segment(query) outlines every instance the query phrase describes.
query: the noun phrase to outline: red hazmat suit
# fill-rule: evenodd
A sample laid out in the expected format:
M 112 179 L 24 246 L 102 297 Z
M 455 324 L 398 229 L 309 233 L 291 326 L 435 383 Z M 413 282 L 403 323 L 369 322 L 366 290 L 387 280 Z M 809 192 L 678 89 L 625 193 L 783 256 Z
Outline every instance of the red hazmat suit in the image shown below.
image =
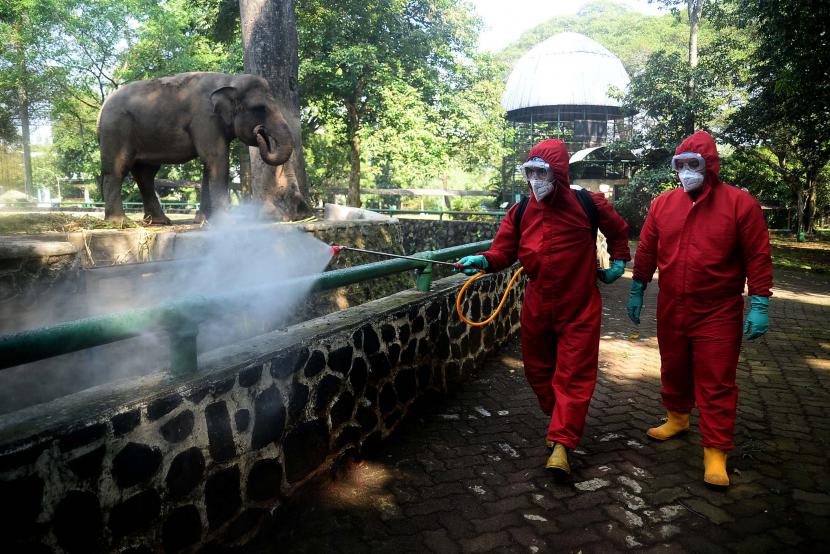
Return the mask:
M 743 292 L 745 281 L 750 295 L 770 296 L 772 284 L 771 253 L 767 228 L 759 203 L 748 193 L 719 180 L 720 162 L 714 141 L 708 133 L 700 131 L 687 138 L 677 149 L 675 153 L 692 152 L 702 155 L 707 165 L 702 190 L 696 199 L 679 187 L 661 195 L 652 202 L 636 251 L 633 278 L 647 284 L 652 278 L 655 268 L 659 268 L 659 289 L 657 309 L 657 330 L 661 361 L 662 398 L 667 410 L 688 414 L 696 403 L 700 413 L 699 424 L 703 446 L 726 450 L 733 449 L 733 432 L 738 392 L 735 380 L 742 332 Z
M 525 374 L 537 397 L 544 413 L 551 415 L 547 438 L 571 448 L 576 446 L 581 437 L 589 404 L 596 382 L 601 313 L 601 300 L 597 285 L 597 269 L 595 245 L 590 222 L 573 189 L 569 187 L 567 149 L 561 140 L 548 139 L 534 146 L 527 158 L 542 157 L 555 173 L 554 190 L 539 203 L 531 194 L 518 231 L 514 224 L 516 205 L 506 215 L 486 256 L 489 271 L 499 271 L 520 260 L 529 278 L 521 316 L 522 350 Z M 630 255 L 627 240 L 628 226 L 602 195 L 591 193 L 597 209 L 599 228 L 606 237 L 611 259 L 629 261 Z

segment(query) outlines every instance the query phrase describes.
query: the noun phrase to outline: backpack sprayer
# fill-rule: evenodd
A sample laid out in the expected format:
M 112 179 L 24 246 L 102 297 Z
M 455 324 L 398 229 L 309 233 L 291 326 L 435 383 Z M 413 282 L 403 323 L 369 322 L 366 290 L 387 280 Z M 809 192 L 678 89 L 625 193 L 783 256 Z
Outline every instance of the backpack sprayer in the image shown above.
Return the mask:
M 512 277 L 498 305 L 492 314 L 486 320 L 479 322 L 474 322 L 466 318 L 463 313 L 461 305 L 463 296 L 467 288 L 475 281 L 485 275 L 485 271 L 480 271 L 469 279 L 462 287 L 456 299 L 456 309 L 462 321 L 471 326 L 480 327 L 487 325 L 495 319 L 506 301 L 509 293 L 518 277 L 522 272 L 524 268 L 520 267 Z M 400 255 L 363 249 L 340 245 L 330 245 L 332 256 L 335 256 L 342 251 L 349 251 L 365 253 L 384 257 L 405 259 L 442 265 L 449 266 L 456 270 L 460 270 L 466 268 L 463 264 L 431 260 L 412 256 Z

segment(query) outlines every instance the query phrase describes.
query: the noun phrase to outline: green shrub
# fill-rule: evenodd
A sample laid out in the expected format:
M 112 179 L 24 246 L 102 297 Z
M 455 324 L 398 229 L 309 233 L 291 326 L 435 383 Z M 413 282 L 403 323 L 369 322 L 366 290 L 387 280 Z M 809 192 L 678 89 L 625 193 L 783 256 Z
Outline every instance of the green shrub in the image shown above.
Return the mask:
M 628 185 L 624 187 L 620 196 L 614 200 L 614 206 L 617 211 L 628 223 L 630 227 L 630 235 L 634 237 L 638 236 L 643 225 L 652 200 L 660 194 L 671 189 L 676 186 L 674 174 L 668 167 L 658 169 L 642 169 L 633 176 Z

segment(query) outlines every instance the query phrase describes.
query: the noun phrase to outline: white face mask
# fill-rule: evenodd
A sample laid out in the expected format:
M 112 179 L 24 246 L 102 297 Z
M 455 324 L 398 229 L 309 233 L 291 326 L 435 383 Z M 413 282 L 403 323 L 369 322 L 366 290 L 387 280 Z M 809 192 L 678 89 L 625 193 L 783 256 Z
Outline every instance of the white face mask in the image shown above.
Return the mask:
M 702 186 L 704 179 L 704 175 L 701 173 L 686 169 L 682 169 L 678 174 L 678 176 L 686 193 L 697 190 Z
M 553 189 L 553 183 L 549 181 L 545 180 L 529 180 L 530 184 L 535 198 L 536 198 L 537 202 L 541 202 Z

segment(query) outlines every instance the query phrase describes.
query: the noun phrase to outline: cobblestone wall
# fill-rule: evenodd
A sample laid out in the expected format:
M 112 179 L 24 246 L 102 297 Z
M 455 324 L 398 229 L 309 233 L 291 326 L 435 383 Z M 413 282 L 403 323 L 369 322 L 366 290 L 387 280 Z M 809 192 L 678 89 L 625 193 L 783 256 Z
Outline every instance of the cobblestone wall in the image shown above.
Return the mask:
M 119 552 L 192 551 L 200 545 L 234 545 L 245 541 L 270 509 L 345 455 L 376 444 L 393 431 L 420 394 L 430 389 L 444 392 L 466 377 L 487 354 L 518 330 L 520 290 L 515 290 L 498 322 L 483 329 L 466 327 L 454 312 L 454 299 L 463 280 L 455 277 L 436 282 L 430 294 L 410 290 L 234 345 L 200 359 L 200 375 L 184 377 L 157 374 L 87 391 L 6 415 L 0 424 L 0 497 L 10 510 L 0 523 L 5 548 L 15 551 Z M 479 280 L 465 303 L 469 314 L 476 319 L 494 307 L 510 273 L 502 273 Z
M 486 240 L 493 239 L 499 226 L 499 221 L 481 222 L 459 221 L 444 221 L 404 218 L 400 218 L 404 250 L 408 253 L 439 249 Z
M 453 221 L 442 221 L 401 218 L 401 222 L 404 250 L 408 253 L 440 249 L 485 240 L 493 239 L 500 225 L 500 221 L 484 222 Z M 610 268 L 610 257 L 608 253 L 606 239 L 602 233 L 598 231 L 597 240 L 598 265 L 603 268 Z M 439 275 L 444 275 L 449 273 L 443 268 L 436 268 Z

